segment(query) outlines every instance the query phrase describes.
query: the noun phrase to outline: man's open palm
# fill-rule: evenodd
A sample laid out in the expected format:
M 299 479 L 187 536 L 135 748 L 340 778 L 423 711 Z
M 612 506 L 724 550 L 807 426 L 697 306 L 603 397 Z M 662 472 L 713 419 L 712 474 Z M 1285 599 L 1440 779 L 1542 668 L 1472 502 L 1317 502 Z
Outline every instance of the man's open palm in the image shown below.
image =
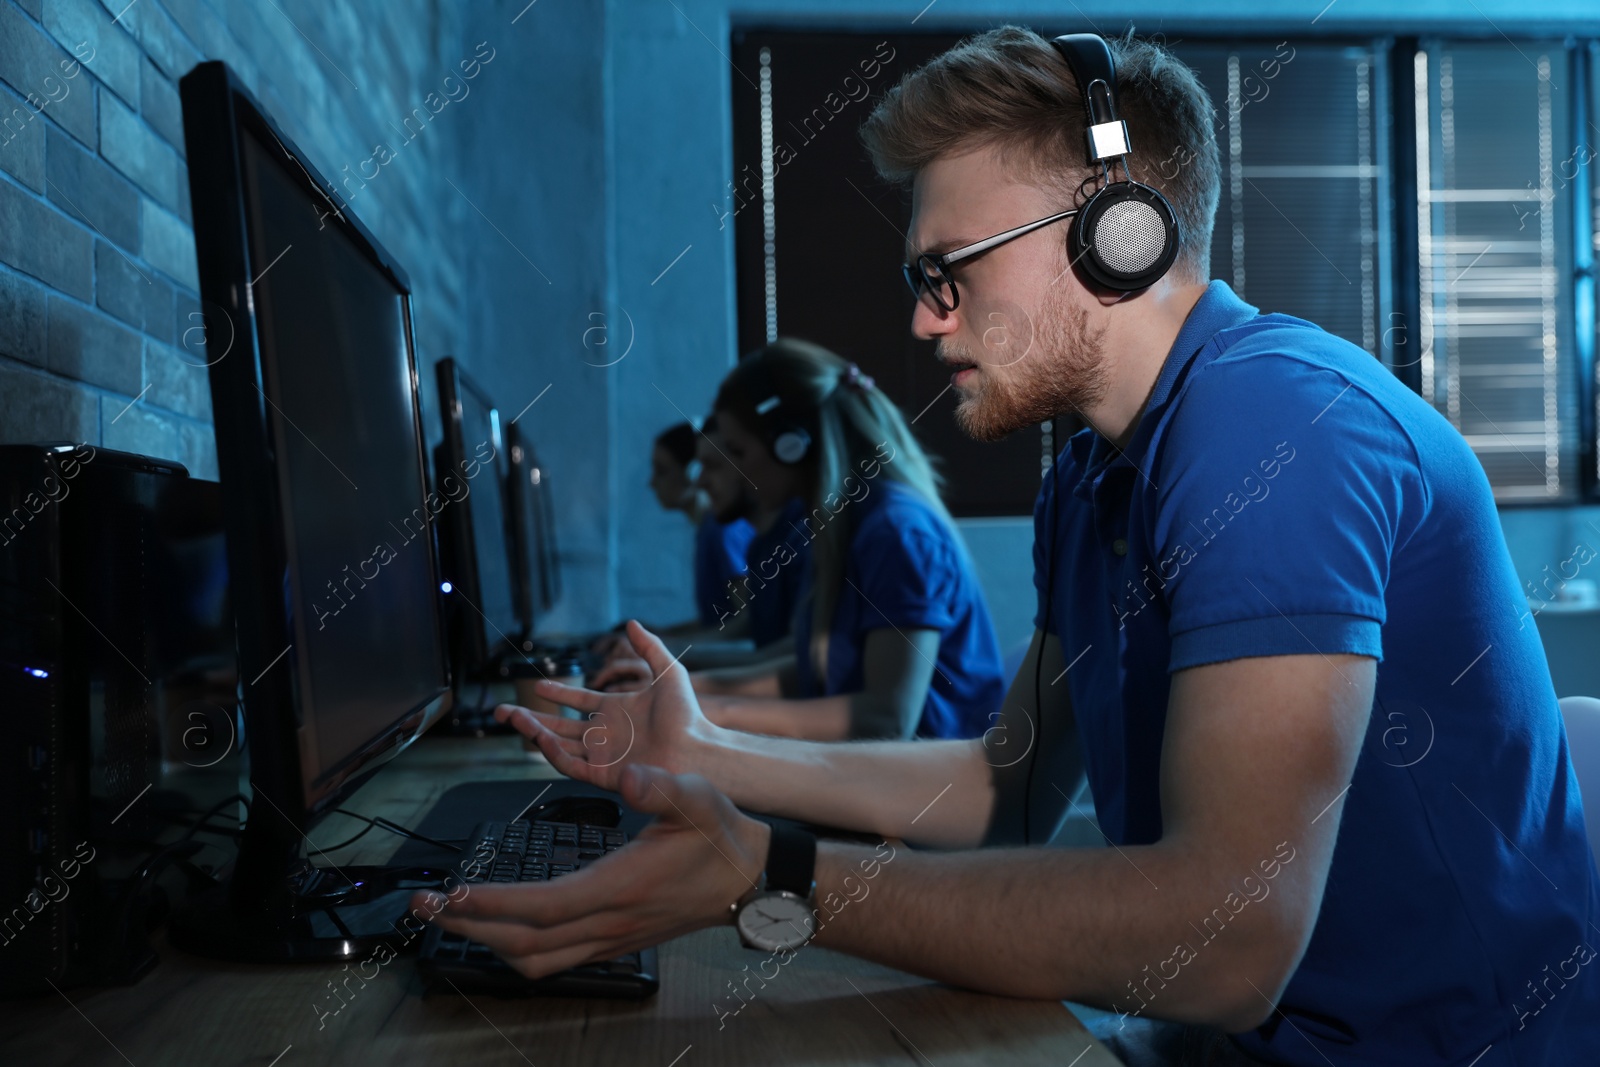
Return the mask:
M 495 712 L 497 720 L 509 723 L 535 742 L 557 770 L 570 777 L 609 790 L 618 791 L 622 769 L 631 764 L 646 764 L 677 773 L 690 772 L 685 759 L 693 741 L 716 728 L 704 717 L 690 683 L 689 674 L 657 638 L 635 622 L 628 623 L 628 639 L 650 667 L 652 678 L 643 689 L 625 693 L 606 693 L 540 680 L 535 691 L 552 701 L 587 714 L 584 720 L 569 719 L 513 705 L 500 705 Z

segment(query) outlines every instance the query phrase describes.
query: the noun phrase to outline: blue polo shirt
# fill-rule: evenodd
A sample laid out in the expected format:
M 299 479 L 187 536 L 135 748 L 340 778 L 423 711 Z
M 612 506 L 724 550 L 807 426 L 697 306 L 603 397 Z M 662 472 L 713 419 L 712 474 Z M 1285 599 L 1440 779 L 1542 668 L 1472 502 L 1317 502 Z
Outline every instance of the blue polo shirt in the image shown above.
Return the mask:
M 708 627 L 718 623 L 718 605 L 726 599 L 730 582 L 744 575 L 746 567 L 746 552 L 755 532 L 751 524 L 743 519 L 724 524 L 708 513 L 696 529 L 694 565 L 695 595 L 697 610 L 701 624 Z
M 1072 437 L 1035 507 L 1038 625 L 1058 635 L 1072 670 L 1066 675 L 1100 824 L 1116 844 L 1152 843 L 1162 837 L 1159 774 L 1171 672 L 1234 658 L 1313 653 L 1350 653 L 1379 659 L 1374 707 L 1348 793 L 1320 912 L 1307 950 L 1269 1023 L 1233 1039 L 1250 1056 L 1287 1066 L 1452 1064 L 1486 1067 L 1600 1063 L 1600 888 L 1550 674 L 1504 542 L 1489 484 L 1465 440 L 1444 418 L 1366 352 L 1297 318 L 1260 314 L 1215 280 L 1184 323 L 1126 451 L 1087 430 Z M 1192 938 L 1189 951 L 1202 954 L 1209 927 Z
M 970 738 L 983 735 L 1001 706 L 1006 686 L 998 640 L 974 567 L 956 530 L 921 495 L 903 484 L 881 477 L 861 501 L 847 503 L 854 526 L 847 553 L 845 576 L 833 617 L 826 655 L 826 678 L 817 680 L 808 647 L 812 630 L 809 604 L 795 616 L 798 695 L 812 697 L 857 692 L 865 687 L 863 664 L 867 634 L 884 628 L 937 630 L 941 638 L 916 736 L 938 738 Z

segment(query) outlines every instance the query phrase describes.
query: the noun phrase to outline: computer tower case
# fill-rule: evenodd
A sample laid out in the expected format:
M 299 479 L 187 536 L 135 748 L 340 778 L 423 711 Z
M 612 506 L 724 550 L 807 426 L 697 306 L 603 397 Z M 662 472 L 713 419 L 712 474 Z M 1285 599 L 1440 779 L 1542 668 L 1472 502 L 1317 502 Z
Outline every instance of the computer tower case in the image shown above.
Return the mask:
M 219 806 L 207 832 L 183 836 L 205 810 L 238 790 L 237 675 L 218 484 L 190 478 L 181 465 L 87 445 L 0 445 L 0 962 L 0 995 L 134 980 L 154 961 L 147 935 L 164 910 L 162 879 L 175 866 L 203 877 L 202 864 L 225 862 L 228 825 L 229 805 Z

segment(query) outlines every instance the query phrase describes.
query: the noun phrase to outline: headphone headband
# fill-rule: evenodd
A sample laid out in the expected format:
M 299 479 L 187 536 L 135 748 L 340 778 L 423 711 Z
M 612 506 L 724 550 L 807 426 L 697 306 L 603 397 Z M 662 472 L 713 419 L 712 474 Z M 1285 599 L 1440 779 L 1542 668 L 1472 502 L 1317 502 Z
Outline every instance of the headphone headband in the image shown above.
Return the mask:
M 1127 155 L 1131 150 L 1126 124 L 1119 116 L 1116 99 L 1117 82 L 1114 58 L 1104 39 L 1096 34 L 1069 34 L 1054 38 L 1051 43 L 1066 61 L 1080 88 L 1086 111 L 1086 137 L 1090 163 L 1101 163 Z
M 755 413 L 762 422 L 763 435 L 771 452 L 780 462 L 790 465 L 801 462 L 811 450 L 812 437 L 803 420 L 795 418 L 790 405 L 786 404 L 780 391 L 777 379 L 769 366 L 761 361 L 761 355 L 755 354 L 741 361 L 747 378 L 745 390 L 752 401 Z

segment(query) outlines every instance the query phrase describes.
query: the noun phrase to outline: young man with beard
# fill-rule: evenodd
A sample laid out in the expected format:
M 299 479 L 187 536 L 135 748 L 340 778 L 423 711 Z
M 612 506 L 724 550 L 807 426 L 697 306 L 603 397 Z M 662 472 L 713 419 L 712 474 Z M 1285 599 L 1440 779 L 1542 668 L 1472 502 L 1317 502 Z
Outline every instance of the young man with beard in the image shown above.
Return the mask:
M 565 774 L 611 788 L 658 820 L 631 845 L 581 873 L 544 886 L 488 887 L 437 918 L 537 976 L 733 919 L 747 945 L 791 951 L 808 941 L 971 989 L 1100 1005 L 1118 1012 L 1110 1032 L 1143 1030 L 1144 1056 L 1180 1063 L 1533 1065 L 1600 1061 L 1600 893 L 1550 675 L 1504 545 L 1487 479 L 1461 435 L 1371 356 L 1299 319 L 1260 315 L 1207 273 L 1219 172 L 1210 101 L 1186 68 L 1149 43 L 1114 41 L 1117 98 L 1132 146 L 1131 174 L 1163 192 L 1182 234 L 1175 263 L 1148 287 L 1119 293 L 1068 254 L 1067 227 L 1103 177 L 1086 163 L 1084 97 L 1063 55 L 1032 32 L 1004 27 L 965 42 L 909 76 L 881 101 L 865 132 L 881 173 L 913 184 L 908 256 L 920 299 L 911 325 L 953 368 L 962 425 L 988 439 L 1072 409 L 1087 421 L 1044 484 L 1036 511 L 1037 634 L 996 727 L 982 742 L 811 744 L 729 733 L 705 721 L 682 670 L 642 628 L 629 629 L 657 676 L 646 691 L 619 698 L 546 684 L 546 694 L 594 716 L 580 724 L 503 708 Z M 733 805 L 868 831 L 947 851 L 874 851 L 772 831 Z M 1086 767 L 1108 849 L 1014 847 L 1048 840 Z M 1034 327 L 1026 359 L 989 359 L 982 338 L 996 311 Z M 1154 163 L 1182 149 L 1193 159 L 1170 179 Z

